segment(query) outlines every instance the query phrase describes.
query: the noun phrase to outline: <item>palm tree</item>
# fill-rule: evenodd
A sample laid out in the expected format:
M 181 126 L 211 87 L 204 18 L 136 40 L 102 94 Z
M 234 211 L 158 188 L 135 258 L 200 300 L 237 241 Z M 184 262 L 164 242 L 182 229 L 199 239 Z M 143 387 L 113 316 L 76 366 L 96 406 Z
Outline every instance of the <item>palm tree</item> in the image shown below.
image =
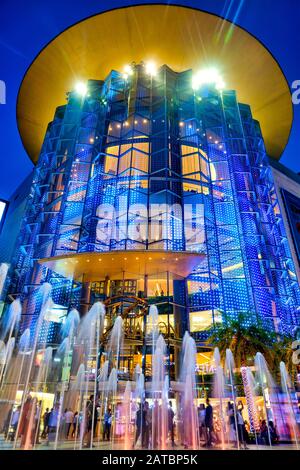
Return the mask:
M 227 348 L 232 351 L 236 367 L 238 368 L 249 365 L 249 362 L 253 360 L 256 353 L 261 352 L 264 356 L 269 366 L 273 369 L 274 363 L 274 344 L 276 341 L 276 336 L 262 328 L 260 324 L 256 325 L 245 326 L 247 317 L 245 313 L 239 313 L 237 319 L 233 319 L 209 329 L 209 336 L 206 342 L 207 345 L 211 346 L 218 347 L 220 352 L 221 360 L 224 361 Z
M 293 359 L 293 354 L 295 351 L 295 349 L 292 349 L 292 344 L 295 339 L 290 336 L 280 336 L 275 346 L 275 355 L 274 359 L 275 359 L 276 368 L 279 372 L 279 365 L 282 360 L 285 364 L 287 369 L 293 383 L 295 382 L 297 374 L 299 371 L 299 365 L 297 365 Z

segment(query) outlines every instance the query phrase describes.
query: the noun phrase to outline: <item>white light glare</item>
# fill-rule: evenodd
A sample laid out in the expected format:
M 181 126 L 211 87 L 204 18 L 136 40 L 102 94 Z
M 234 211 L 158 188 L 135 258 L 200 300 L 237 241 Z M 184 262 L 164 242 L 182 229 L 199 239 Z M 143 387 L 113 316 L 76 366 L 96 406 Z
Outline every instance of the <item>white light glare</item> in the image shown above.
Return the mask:
M 83 82 L 79 82 L 75 85 L 75 89 L 77 93 L 83 96 L 85 96 L 87 92 L 87 87 L 85 83 Z
M 146 73 L 152 76 L 155 76 L 157 72 L 157 70 L 156 66 L 154 62 L 148 62 L 145 64 L 146 72 Z
M 123 76 L 126 80 L 128 77 L 129 76 L 133 74 L 133 70 L 131 66 L 130 65 L 126 65 L 124 68 L 124 71 Z
M 213 68 L 209 68 L 207 69 L 201 70 L 192 77 L 192 86 L 195 91 L 205 84 L 214 84 L 216 88 L 216 89 L 220 90 L 224 88 L 225 84 L 220 74 L 217 69 Z

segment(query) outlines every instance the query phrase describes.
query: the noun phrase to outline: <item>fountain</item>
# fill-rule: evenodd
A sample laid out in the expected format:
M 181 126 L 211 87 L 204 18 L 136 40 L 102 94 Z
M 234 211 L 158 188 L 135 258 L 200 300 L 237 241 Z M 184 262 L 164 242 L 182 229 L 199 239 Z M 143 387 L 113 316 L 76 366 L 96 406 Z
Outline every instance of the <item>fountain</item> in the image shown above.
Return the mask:
M 197 348 L 194 339 L 186 332 L 183 339 L 182 356 L 181 366 L 180 381 L 183 387 L 183 390 L 181 394 L 181 405 L 183 425 L 183 441 L 186 447 L 193 449 L 197 449 L 199 446 L 199 428 L 197 406 L 195 405 L 196 395 L 196 381 L 195 377 L 196 365 L 196 360 Z
M 270 448 L 272 445 L 271 432 L 269 423 L 270 421 L 274 422 L 274 413 L 273 409 L 274 403 L 274 398 L 272 401 L 272 397 L 274 394 L 275 385 L 268 368 L 267 364 L 263 355 L 258 351 L 255 356 L 255 362 L 257 382 L 259 383 L 261 390 L 263 398 L 264 409 L 265 413 L 267 430 L 268 434 L 268 441 Z
M 8 342 L 10 338 L 11 338 L 14 331 L 19 323 L 21 316 L 22 308 L 21 303 L 19 299 L 12 301 L 1 323 L 2 326 L 1 331 L 1 340 L 5 340 L 8 334 Z
M 131 437 L 130 429 L 131 421 L 131 385 L 130 381 L 127 381 L 125 390 L 124 394 L 123 409 L 123 415 L 125 418 L 125 422 L 124 443 L 124 449 L 127 450 L 132 448 Z
M 42 410 L 37 398 L 38 392 L 43 391 L 46 385 L 48 377 L 49 371 L 51 369 L 52 361 L 53 351 L 52 347 L 47 347 L 44 353 L 38 370 L 36 379 L 32 383 L 32 392 L 34 391 L 36 394 L 36 406 L 31 409 L 30 423 L 32 423 L 29 429 L 33 435 L 32 435 L 30 439 L 29 432 L 27 434 L 24 450 L 28 450 L 31 446 L 35 448 L 37 441 L 38 441 L 41 415 Z M 33 442 L 30 441 L 33 439 Z
M 28 405 L 28 411 L 25 405 L 25 400 L 29 401 L 29 389 L 30 379 L 32 378 L 34 361 L 35 360 L 40 333 L 46 314 L 51 306 L 52 304 L 52 300 L 50 296 L 52 287 L 49 283 L 45 283 L 39 288 L 39 293 L 41 297 L 41 309 L 40 314 L 37 321 L 34 334 L 33 344 L 31 350 L 29 363 L 21 401 L 20 417 L 18 423 L 15 435 L 14 448 L 16 447 L 18 438 L 19 432 L 20 423 L 25 420 L 26 421 L 26 426 L 24 426 L 25 431 L 31 430 L 31 423 L 28 423 L 27 417 L 23 415 L 23 412 L 27 414 L 31 410 L 35 407 L 30 402 Z M 24 438 L 22 442 L 26 445 Z
M 0 299 L 1 299 L 4 289 L 6 279 L 9 267 L 10 266 L 6 263 L 1 263 L 0 266 Z
M 115 320 L 111 333 L 110 338 L 108 349 L 108 357 L 110 361 L 112 367 L 119 368 L 119 362 L 123 339 L 123 321 L 121 316 L 118 316 Z
M 151 305 L 149 309 L 149 316 L 148 325 L 147 325 L 151 335 L 152 343 L 152 351 L 156 350 L 155 349 L 155 347 L 159 334 L 159 326 L 158 328 L 159 318 L 158 310 L 156 306 L 157 305 Z
M 30 330 L 26 329 L 21 336 L 18 344 L 18 348 L 17 357 L 14 366 L 10 372 L 10 376 L 8 382 L 13 385 L 7 390 L 5 394 L 6 396 L 5 400 L 8 404 L 13 403 L 12 408 L 14 408 L 16 403 L 16 394 L 20 387 L 21 379 L 24 374 L 24 366 L 25 360 L 28 356 L 29 347 L 30 343 Z M 13 416 L 12 412 L 9 420 L 8 429 L 11 427 L 11 423 Z M 6 414 L 6 409 L 2 411 Z M 7 437 L 8 440 L 8 434 Z
M 118 376 L 118 372 L 116 368 L 112 368 L 112 369 L 109 376 L 107 386 L 107 391 L 105 399 L 105 405 L 104 414 L 106 414 L 109 408 L 111 408 L 112 416 L 112 421 L 111 425 L 112 427 L 112 431 L 110 436 L 111 448 L 113 448 L 116 423 L 116 398 L 117 394 Z
M 94 377 L 93 382 L 94 383 L 93 388 L 94 393 L 92 396 L 93 399 L 92 410 L 87 408 L 87 401 L 89 384 L 90 380 L 86 380 L 86 386 L 82 411 L 82 423 L 80 435 L 80 449 L 82 449 L 84 439 L 88 434 L 88 444 L 92 449 L 93 443 L 95 418 L 97 394 L 97 385 L 98 367 L 99 355 L 100 339 L 103 332 L 105 311 L 102 303 L 96 302 L 84 317 L 79 327 L 78 342 L 82 344 L 83 348 L 83 358 L 86 368 L 86 373 L 87 377 L 92 376 Z M 90 427 L 88 414 L 90 411 L 92 415 L 92 422 Z M 90 368 L 95 356 L 95 364 L 94 369 Z
M 83 418 L 81 413 L 83 397 L 85 386 L 86 377 L 85 376 L 85 368 L 84 364 L 80 364 L 77 373 L 75 382 L 71 384 L 72 391 L 75 391 L 76 399 L 74 408 L 78 414 L 78 418 L 76 422 L 75 430 L 74 449 L 75 451 L 77 444 L 78 433 L 81 441 L 81 436 L 83 432 L 82 428 L 83 422 Z
M 215 347 L 214 352 L 214 360 L 216 368 L 215 370 L 214 381 L 213 393 L 215 397 L 219 399 L 219 412 L 221 424 L 222 448 L 224 451 L 225 447 L 225 433 L 226 425 L 224 415 L 224 410 L 225 388 L 225 381 L 223 367 L 221 366 L 219 349 Z
M 57 425 L 56 433 L 55 438 L 54 449 L 56 450 L 58 446 L 58 442 L 59 430 L 60 430 L 62 417 L 64 406 L 65 391 L 67 387 L 68 381 L 68 376 L 62 378 L 60 385 L 60 392 L 58 412 Z M 70 341 L 68 337 L 66 337 L 61 344 L 58 349 L 55 358 L 56 361 L 62 364 L 62 372 L 68 367 L 69 356 L 70 352 Z
M 15 338 L 11 337 L 8 341 L 5 348 L 4 360 L 3 361 L 3 366 L 1 370 L 0 379 L 0 390 L 2 389 L 9 367 L 9 366 L 12 356 L 15 344 Z
M 165 359 L 167 354 L 165 341 L 162 335 L 159 335 L 155 347 L 154 354 L 152 354 L 152 373 L 151 394 L 153 399 L 152 420 L 152 448 L 165 450 L 166 444 L 168 432 L 168 390 L 165 383 L 166 373 Z
M 98 394 L 101 398 L 100 399 L 100 407 L 99 412 L 100 420 L 103 415 L 104 415 L 104 411 L 106 406 L 105 393 L 107 389 L 108 374 L 109 368 L 109 362 L 107 359 L 104 363 L 102 368 L 98 377 Z M 98 432 L 98 444 L 99 446 L 100 438 L 100 429 Z
M 176 427 L 178 444 L 191 449 L 199 449 L 200 443 L 197 402 L 203 399 L 198 393 L 197 374 L 197 348 L 194 340 L 187 331 L 182 342 L 179 378 L 177 382 L 170 382 L 168 365 L 169 353 L 165 338 L 159 332 L 159 315 L 156 307 L 152 305 L 149 310 L 149 320 L 145 334 L 148 350 L 144 349 L 142 367 L 139 361 L 124 380 L 123 367 L 126 358 L 127 344 L 124 339 L 123 318 L 117 315 L 111 329 L 105 330 L 105 311 L 102 303 L 96 302 L 80 321 L 78 312 L 74 309 L 69 312 L 61 327 L 59 344 L 52 349 L 39 339 L 41 332 L 47 337 L 47 313 L 53 305 L 51 297 L 51 285 L 45 284 L 40 291 L 41 309 L 34 331 L 25 330 L 18 342 L 14 339 L 21 312 L 20 300 L 14 301 L 6 312 L 1 332 L 0 349 L 0 415 L 8 417 L 7 428 L 11 430 L 16 408 L 21 412 L 12 439 L 7 431 L 5 445 L 27 449 L 39 449 L 41 417 L 44 404 L 39 401 L 45 392 L 52 396 L 57 425 L 49 440 L 55 449 L 68 447 L 64 417 L 64 409 L 71 409 L 77 413 L 72 436 L 67 437 L 74 449 L 102 447 L 102 434 L 99 427 L 111 409 L 111 431 L 108 445 L 110 449 L 116 446 L 125 450 L 139 445 L 139 437 L 142 447 L 165 450 L 169 447 L 170 417 L 169 396 L 176 399 L 174 412 L 178 423 Z M 299 447 L 294 391 L 284 363 L 280 363 L 281 393 L 273 380 L 261 352 L 255 355 L 255 376 L 250 367 L 242 367 L 239 372 L 235 367 L 232 352 L 227 349 L 223 368 L 219 351 L 216 347 L 213 354 L 214 361 L 211 370 L 214 376 L 211 400 L 214 410 L 214 418 L 221 439 L 221 447 L 225 450 L 229 434 L 226 424 L 225 399 L 231 398 L 233 410 L 232 425 L 237 432 L 237 401 L 236 374 L 241 373 L 244 394 L 240 395 L 246 403 L 251 429 L 257 448 L 261 444 L 259 430 L 262 414 L 259 402 L 263 403 L 268 429 L 268 444 L 273 444 L 268 422 L 274 420 L 277 427 L 281 421 L 289 433 L 280 432 L 282 436 L 288 436 Z M 148 373 L 144 377 L 145 356 L 150 349 L 152 353 L 151 381 Z M 139 409 L 144 410 L 151 414 L 151 429 L 142 428 L 145 422 Z M 236 431 L 234 440 L 240 448 L 239 436 Z M 136 414 L 141 417 L 141 424 L 137 422 Z M 135 434 L 136 427 L 140 431 Z
M 235 426 L 235 432 L 236 438 L 237 448 L 240 449 L 240 445 L 238 431 L 237 409 L 236 408 L 236 396 L 235 389 L 234 376 L 234 372 L 235 368 L 233 355 L 230 349 L 226 349 L 225 370 L 225 374 L 227 375 L 228 379 L 228 383 L 230 388 L 232 401 L 233 403 L 234 420 Z
M 71 340 L 76 333 L 80 322 L 80 317 L 78 312 L 76 309 L 72 309 L 68 314 L 65 321 L 62 326 L 61 331 L 61 335 L 63 339 L 67 337 Z
M 143 402 L 145 393 L 145 381 L 144 374 L 143 374 L 139 365 L 137 365 L 135 369 L 135 391 L 134 396 L 136 401 L 138 401 Z
M 297 396 L 292 389 L 291 381 L 289 376 L 284 362 L 280 362 L 280 370 L 281 382 L 282 390 L 284 394 L 288 409 L 288 413 L 287 414 L 288 418 L 288 422 L 292 430 L 296 447 L 299 451 L 299 439 L 297 427 L 297 423 L 294 405 L 295 401 L 297 404 Z M 292 394 L 295 394 L 295 399 L 292 398 Z

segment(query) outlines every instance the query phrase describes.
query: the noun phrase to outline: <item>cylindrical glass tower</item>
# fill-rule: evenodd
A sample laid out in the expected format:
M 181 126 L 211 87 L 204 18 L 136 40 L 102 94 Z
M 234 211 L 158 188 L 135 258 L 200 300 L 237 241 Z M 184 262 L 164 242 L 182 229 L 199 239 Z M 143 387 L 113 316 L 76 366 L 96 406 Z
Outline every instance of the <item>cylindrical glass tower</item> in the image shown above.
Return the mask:
M 244 311 L 247 324 L 260 322 L 271 331 L 290 332 L 297 323 L 297 310 L 299 303 L 299 289 L 259 125 L 252 117 L 250 106 L 238 103 L 235 91 L 219 90 L 215 83 L 193 85 L 192 70 L 176 73 L 165 65 L 155 72 L 150 66 L 131 64 L 124 73 L 112 71 L 104 81 L 89 80 L 87 86 L 69 93 L 66 105 L 57 108 L 53 121 L 49 124 L 35 173 L 22 230 L 10 295 L 22 295 L 27 313 L 23 321 L 23 328 L 34 324 L 38 309 L 38 303 L 35 293 L 41 282 L 48 281 L 53 285 L 54 315 L 64 316 L 70 307 L 79 307 L 83 314 L 95 298 L 108 299 L 119 295 L 133 296 L 147 303 L 169 304 L 160 311 L 169 332 L 181 336 L 186 328 L 200 341 L 206 338 L 206 328 L 214 323 L 234 318 Z M 56 328 L 54 322 L 47 341 L 54 341 Z

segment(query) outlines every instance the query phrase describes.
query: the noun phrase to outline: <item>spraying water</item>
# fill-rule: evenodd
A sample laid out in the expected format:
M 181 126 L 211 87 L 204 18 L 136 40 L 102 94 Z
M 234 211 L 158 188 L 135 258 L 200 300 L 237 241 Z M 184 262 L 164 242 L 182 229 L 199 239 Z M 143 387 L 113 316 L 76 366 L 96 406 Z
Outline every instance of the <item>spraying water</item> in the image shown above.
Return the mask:
M 299 449 L 299 445 L 297 428 L 297 424 L 294 407 L 294 403 L 291 394 L 291 381 L 289 376 L 284 362 L 280 362 L 280 366 L 281 384 L 283 392 L 285 396 L 288 407 L 289 415 L 288 413 L 289 418 L 289 422 L 293 431 L 294 438 L 297 449 Z M 296 403 L 297 401 L 297 395 L 296 398 Z
M 65 321 L 62 326 L 61 330 L 61 334 L 63 339 L 67 337 L 71 340 L 76 333 L 80 322 L 80 317 L 78 312 L 76 309 L 72 309 L 68 314 Z
M 183 438 L 185 446 L 194 449 L 199 448 L 199 428 L 197 407 L 195 403 L 196 397 L 196 380 L 195 376 L 196 368 L 196 358 L 197 348 L 194 339 L 186 332 L 183 339 L 182 356 L 182 361 L 180 377 L 183 387 L 183 391 L 181 396 L 183 429 Z
M 0 266 L 0 300 L 3 293 L 5 283 L 9 267 L 10 266 L 6 263 L 1 263 Z
M 152 351 L 154 351 L 155 350 L 155 346 L 159 335 L 159 326 L 158 328 L 159 320 L 159 316 L 157 307 L 155 305 L 151 305 L 149 309 L 149 314 L 148 327 L 151 333 L 152 345 Z
M 118 386 L 118 373 L 116 368 L 113 368 L 110 374 L 108 379 L 107 390 L 107 395 L 105 403 L 106 404 L 105 409 L 105 413 L 106 413 L 109 407 L 109 403 L 111 404 L 112 416 L 112 422 L 113 420 L 112 426 L 113 430 L 115 430 L 116 418 L 115 414 L 116 406 L 117 384 Z M 113 449 L 114 437 L 114 433 L 111 433 L 110 440 L 111 438 L 111 446 Z
M 21 379 L 24 374 L 24 367 L 25 359 L 28 358 L 28 354 L 30 342 L 30 330 L 26 329 L 21 336 L 18 345 L 18 353 L 15 365 L 16 381 L 13 376 L 10 380 L 13 385 L 15 381 L 15 386 L 13 386 L 12 395 L 11 399 L 12 399 L 14 406 L 16 402 L 16 394 L 20 387 Z M 13 413 L 11 413 L 9 424 L 9 428 L 10 428 L 13 416 Z M 7 437 L 8 440 L 8 434 Z
M 108 380 L 109 362 L 107 359 L 104 363 L 102 368 L 98 377 L 98 393 L 100 396 L 100 407 L 99 414 L 101 418 L 103 414 L 106 407 L 106 403 L 105 398 L 107 390 L 108 385 L 107 382 Z M 100 434 L 99 432 L 98 439 L 98 444 L 99 446 L 100 438 Z
M 268 439 L 270 447 L 272 446 L 271 433 L 270 431 L 269 420 L 273 420 L 273 412 L 271 407 L 270 392 L 273 387 L 273 382 L 271 377 L 265 360 L 263 356 L 260 352 L 257 352 L 255 356 L 255 363 L 257 380 L 260 385 L 263 397 L 264 408 L 266 417 L 266 422 L 268 433 Z
M 22 308 L 21 303 L 19 299 L 15 299 L 10 305 L 8 309 L 6 314 L 3 319 L 2 324 L 1 339 L 4 340 L 8 334 L 8 340 L 11 338 L 14 330 L 17 326 L 20 320 L 21 316 Z
M 124 449 L 127 450 L 131 449 L 132 446 L 130 434 L 131 414 L 131 385 L 130 381 L 127 381 L 125 390 L 124 394 L 123 411 L 123 415 L 125 418 L 125 426 L 124 445 Z
M 152 355 L 152 381 L 151 385 L 152 391 L 152 395 L 154 402 L 152 416 L 152 448 L 165 449 L 168 432 L 168 407 L 167 409 L 168 399 L 167 392 L 165 388 L 166 366 L 165 368 L 166 345 L 165 341 L 162 335 L 160 335 L 157 340 L 155 349 Z
M 82 430 L 80 434 L 80 449 L 82 449 L 86 435 L 89 440 L 87 443 L 91 448 L 93 444 L 94 423 L 96 407 L 97 393 L 97 387 L 98 365 L 99 355 L 100 339 L 103 333 L 105 312 L 103 304 L 99 302 L 96 302 L 84 317 L 79 327 L 78 341 L 82 343 L 84 350 L 84 362 L 86 366 L 86 375 L 94 377 L 94 392 L 93 397 L 92 410 L 87 409 L 87 401 L 89 380 L 86 380 L 85 400 L 83 404 L 82 415 L 83 421 Z M 91 431 L 89 432 L 88 413 L 92 413 Z M 91 365 L 95 356 L 96 366 L 94 370 L 91 369 Z
M 118 316 L 115 320 L 111 333 L 109 345 L 108 350 L 108 356 L 110 359 L 112 366 L 118 369 L 119 367 L 120 352 L 121 350 L 123 339 L 123 320 L 121 316 Z
M 56 450 L 58 446 L 58 438 L 59 432 L 61 425 L 61 421 L 63 414 L 64 405 L 65 391 L 67 387 L 68 377 L 61 377 L 60 388 L 60 395 L 58 413 L 57 426 L 55 438 L 54 449 Z M 66 337 L 61 344 L 57 352 L 55 359 L 62 364 L 62 373 L 68 367 L 68 363 L 70 350 L 70 341 L 68 337 Z
M 226 427 L 224 413 L 225 386 L 224 372 L 220 362 L 220 356 L 219 349 L 215 347 L 214 352 L 214 360 L 216 369 L 215 370 L 214 379 L 214 383 L 213 392 L 215 397 L 219 399 L 219 410 L 221 425 L 222 449 L 225 450 L 225 429 Z
M 78 417 L 76 423 L 75 432 L 74 447 L 74 451 L 76 448 L 78 433 L 80 436 L 80 442 L 81 440 L 81 436 L 83 432 L 83 417 L 80 411 L 82 408 L 82 404 L 86 378 L 85 377 L 85 368 L 84 364 L 80 364 L 77 373 L 75 382 L 72 385 L 72 389 L 75 390 L 77 397 L 77 403 L 75 408 L 77 409 Z
M 39 288 L 39 293 L 41 297 L 41 309 L 36 325 L 34 335 L 33 343 L 31 351 L 30 360 L 27 373 L 23 391 L 21 403 L 20 418 L 17 427 L 14 443 L 14 448 L 16 447 L 19 432 L 19 428 L 21 421 L 25 419 L 22 415 L 24 410 L 25 400 L 28 400 L 29 396 L 29 388 L 30 380 L 32 376 L 33 372 L 33 367 L 37 349 L 40 333 L 46 314 L 49 310 L 53 304 L 51 297 L 51 291 L 52 287 L 49 283 L 45 283 Z M 25 409 L 25 410 L 27 414 L 27 410 Z
M 52 347 L 47 347 L 44 352 L 42 360 L 38 370 L 36 381 L 32 385 L 38 395 L 38 391 L 44 391 L 47 386 L 47 381 L 50 368 L 51 370 L 53 351 Z M 25 449 L 28 449 L 30 444 L 30 438 L 29 433 L 34 433 L 33 442 L 33 448 L 35 448 L 39 435 L 40 424 L 41 416 L 41 408 L 40 404 L 36 401 L 36 407 L 32 407 L 32 416 L 31 418 L 32 426 L 29 427 L 29 431 L 26 440 Z
M 4 357 L 3 365 L 0 376 L 0 390 L 2 389 L 5 379 L 8 369 L 12 356 L 15 344 L 15 338 L 11 337 L 8 341 L 6 345 Z
M 13 336 L 21 314 L 21 305 L 18 300 L 12 303 L 6 317 L 1 337 L 7 341 L 0 340 L 0 371 L 1 399 L 6 407 L 16 403 L 17 390 L 22 389 L 20 421 L 24 421 L 25 414 L 27 423 L 21 434 L 21 446 L 26 449 L 35 448 L 38 440 L 41 408 L 36 395 L 41 391 L 48 391 L 51 386 L 50 374 L 55 377 L 55 402 L 54 407 L 58 414 L 54 448 L 64 447 L 65 433 L 61 433 L 63 410 L 72 403 L 71 409 L 79 413 L 74 434 L 74 448 L 93 447 L 96 411 L 103 417 L 110 407 L 112 411 L 112 431 L 110 435 L 110 449 L 123 432 L 124 440 L 121 444 L 125 450 L 132 448 L 133 442 L 132 420 L 135 408 L 146 409 L 145 396 L 149 393 L 153 401 L 152 414 L 152 449 L 166 449 L 170 427 L 168 402 L 170 393 L 170 385 L 167 365 L 168 349 L 164 337 L 159 334 L 159 317 L 157 307 L 151 306 L 149 310 L 149 330 L 145 334 L 148 351 L 152 345 L 152 381 L 146 384 L 142 368 L 138 363 L 132 373 L 132 382 L 127 380 L 125 388 L 120 376 L 120 365 L 126 356 L 127 342 L 124 346 L 124 329 L 122 317 L 117 316 L 109 335 L 103 334 L 105 313 L 104 306 L 97 301 L 79 323 L 79 312 L 71 309 L 61 329 L 61 342 L 53 360 L 53 350 L 39 341 L 40 331 L 46 332 L 46 313 L 52 307 L 51 286 L 47 283 L 40 289 L 41 309 L 32 338 L 28 329 L 23 332 L 16 349 Z M 197 402 L 196 363 L 197 348 L 194 339 L 186 332 L 182 344 L 180 376 L 172 393 L 177 393 L 178 412 L 182 425 L 181 433 L 183 446 L 196 450 L 200 445 Z M 255 378 L 249 367 L 242 367 L 241 371 L 251 430 L 255 433 L 256 441 L 259 428 L 259 400 L 262 394 L 267 422 L 271 420 L 276 402 L 274 398 L 275 386 L 262 354 L 257 353 L 255 360 Z M 214 349 L 214 380 L 213 395 L 217 400 L 213 404 L 215 416 L 221 416 L 222 448 L 225 448 L 225 430 L 224 403 L 228 386 L 233 401 L 235 426 L 237 431 L 236 389 L 234 376 L 236 372 L 232 352 L 227 349 L 224 370 L 221 364 L 219 349 Z M 297 433 L 292 387 L 285 365 L 281 362 L 280 369 L 284 402 L 280 411 L 288 417 L 292 437 L 298 447 L 299 437 Z M 121 417 L 125 428 L 117 427 L 117 417 Z M 142 440 L 142 446 L 148 446 L 149 437 Z M 20 433 L 16 430 L 14 448 Z M 89 393 L 93 393 L 93 399 L 88 400 Z M 35 397 L 30 397 L 31 390 Z M 10 382 L 14 386 L 9 389 Z
M 240 445 L 238 433 L 238 423 L 237 418 L 236 399 L 235 389 L 234 376 L 234 371 L 235 367 L 233 355 L 230 349 L 226 349 L 225 370 L 228 380 L 232 398 L 233 404 L 234 417 L 235 427 L 236 440 L 237 444 L 237 448 L 240 449 Z

